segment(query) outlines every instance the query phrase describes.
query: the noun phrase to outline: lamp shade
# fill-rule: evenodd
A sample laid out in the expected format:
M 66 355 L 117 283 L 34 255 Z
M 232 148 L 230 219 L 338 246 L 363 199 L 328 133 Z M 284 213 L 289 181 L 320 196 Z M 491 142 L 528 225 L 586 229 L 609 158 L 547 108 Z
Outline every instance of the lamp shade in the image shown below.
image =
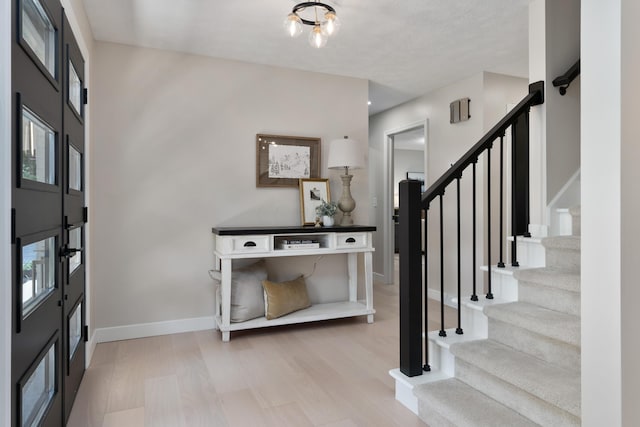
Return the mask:
M 364 168 L 364 157 L 360 143 L 345 136 L 344 139 L 338 139 L 330 142 L 328 158 L 328 169 L 341 169 L 346 168 L 357 169 Z

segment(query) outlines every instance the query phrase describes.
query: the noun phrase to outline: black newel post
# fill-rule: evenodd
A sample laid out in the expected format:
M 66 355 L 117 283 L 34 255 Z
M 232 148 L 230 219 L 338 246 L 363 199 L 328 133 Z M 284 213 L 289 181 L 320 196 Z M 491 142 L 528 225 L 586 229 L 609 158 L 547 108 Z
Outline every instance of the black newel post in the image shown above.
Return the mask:
M 400 369 L 403 374 L 411 377 L 422 374 L 422 308 L 421 221 L 421 182 L 413 180 L 404 180 L 399 183 L 399 250 L 400 310 Z

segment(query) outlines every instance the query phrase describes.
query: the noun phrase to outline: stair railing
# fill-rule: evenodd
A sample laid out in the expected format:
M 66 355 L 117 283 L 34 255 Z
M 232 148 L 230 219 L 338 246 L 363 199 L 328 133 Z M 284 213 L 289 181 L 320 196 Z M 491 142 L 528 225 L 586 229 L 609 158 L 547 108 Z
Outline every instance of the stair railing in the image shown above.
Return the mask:
M 580 73 L 580 59 L 578 59 L 576 63 L 569 68 L 564 74 L 555 78 L 552 83 L 554 87 L 559 87 L 559 91 L 560 95 L 565 96 L 567 89 L 571 83 Z
M 400 371 L 407 376 L 416 376 L 430 370 L 428 348 L 428 274 L 430 255 L 428 235 L 431 202 L 438 198 L 439 210 L 440 295 L 440 336 L 446 336 L 444 316 L 445 252 L 443 199 L 446 189 L 455 181 L 456 192 L 457 300 L 458 315 L 455 333 L 463 334 L 461 314 L 461 235 L 460 182 L 466 169 L 471 165 L 472 183 L 472 291 L 471 300 L 477 301 L 476 267 L 476 165 L 481 155 L 486 158 L 486 198 L 487 261 L 490 267 L 492 258 L 491 249 L 491 151 L 495 142 L 499 140 L 500 158 L 499 190 L 500 196 L 499 220 L 500 234 L 499 267 L 504 267 L 502 231 L 504 226 L 503 200 L 504 184 L 504 139 L 507 129 L 511 128 L 512 136 L 512 189 L 511 193 L 512 223 L 512 266 L 518 266 L 516 250 L 517 235 L 525 235 L 529 222 L 529 164 L 528 160 L 529 144 L 529 112 L 531 107 L 544 103 L 544 81 L 529 84 L 529 94 L 439 178 L 423 195 L 420 191 L 421 183 L 415 180 L 403 180 L 399 186 L 399 257 L 400 301 Z M 486 298 L 493 299 L 491 276 L 489 267 Z M 421 243 L 421 222 L 423 209 L 425 222 L 424 233 L 425 248 Z M 426 259 L 422 264 L 422 250 Z

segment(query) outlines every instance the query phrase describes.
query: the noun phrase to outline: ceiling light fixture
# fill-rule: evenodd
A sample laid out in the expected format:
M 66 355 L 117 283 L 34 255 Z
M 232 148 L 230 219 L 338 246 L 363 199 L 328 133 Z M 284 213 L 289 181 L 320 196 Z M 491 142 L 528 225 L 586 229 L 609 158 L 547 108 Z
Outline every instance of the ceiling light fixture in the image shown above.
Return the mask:
M 294 6 L 291 13 L 288 14 L 285 20 L 284 25 L 288 35 L 292 37 L 298 37 L 303 31 L 303 24 L 308 25 L 313 27 L 309 35 L 309 42 L 312 47 L 317 48 L 325 47 L 328 37 L 337 33 L 340 27 L 340 22 L 337 16 L 334 8 L 326 4 L 318 2 L 303 2 Z M 302 14 L 306 14 L 307 18 L 313 18 L 313 20 L 301 17 Z

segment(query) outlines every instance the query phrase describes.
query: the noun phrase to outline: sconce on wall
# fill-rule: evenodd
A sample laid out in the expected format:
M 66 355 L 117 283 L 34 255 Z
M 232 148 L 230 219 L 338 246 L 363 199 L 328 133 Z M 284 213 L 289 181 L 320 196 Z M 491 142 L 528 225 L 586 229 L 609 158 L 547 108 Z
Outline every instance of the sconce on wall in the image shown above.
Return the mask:
M 468 120 L 470 117 L 470 98 L 463 98 L 451 102 L 450 107 L 450 123 L 455 123 Z

